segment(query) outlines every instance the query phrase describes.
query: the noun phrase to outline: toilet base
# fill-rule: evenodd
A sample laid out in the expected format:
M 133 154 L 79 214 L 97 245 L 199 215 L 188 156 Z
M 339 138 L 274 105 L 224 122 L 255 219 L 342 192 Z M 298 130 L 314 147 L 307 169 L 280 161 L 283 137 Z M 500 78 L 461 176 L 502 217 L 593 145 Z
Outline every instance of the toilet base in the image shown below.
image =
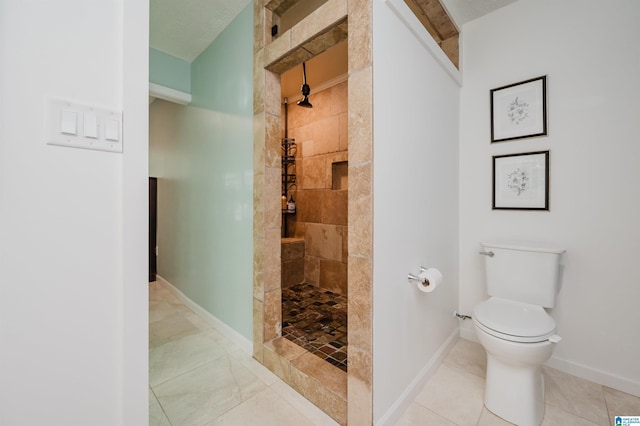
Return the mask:
M 521 365 L 516 366 L 503 362 L 488 353 L 487 362 L 487 369 L 485 393 L 485 405 L 487 409 L 503 419 L 520 426 L 539 426 L 544 416 L 544 379 L 542 373 L 541 365 L 532 365 L 525 368 Z

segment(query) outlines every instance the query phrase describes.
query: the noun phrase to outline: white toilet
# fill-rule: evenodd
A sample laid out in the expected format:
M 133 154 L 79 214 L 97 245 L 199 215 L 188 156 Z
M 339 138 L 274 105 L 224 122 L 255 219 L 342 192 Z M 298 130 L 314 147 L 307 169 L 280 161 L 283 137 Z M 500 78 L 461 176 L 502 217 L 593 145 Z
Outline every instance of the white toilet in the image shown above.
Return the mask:
M 541 365 L 551 357 L 554 346 L 561 339 L 556 333 L 556 321 L 544 310 L 555 306 L 559 273 L 559 261 L 564 249 L 530 243 L 480 243 L 485 259 L 488 299 L 475 306 L 472 316 L 475 330 L 480 342 L 487 352 L 487 366 L 485 396 L 485 406 L 496 415 L 520 426 L 539 425 L 544 415 L 544 385 Z

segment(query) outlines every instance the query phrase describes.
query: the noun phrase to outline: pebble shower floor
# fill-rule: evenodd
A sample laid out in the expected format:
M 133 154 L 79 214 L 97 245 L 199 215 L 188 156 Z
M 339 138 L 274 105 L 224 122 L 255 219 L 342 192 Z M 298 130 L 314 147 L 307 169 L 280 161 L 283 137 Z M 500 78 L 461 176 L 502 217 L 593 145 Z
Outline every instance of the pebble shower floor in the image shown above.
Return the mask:
M 344 371 L 347 372 L 347 297 L 327 290 L 320 289 L 312 285 L 303 283 L 282 289 L 282 336 Z

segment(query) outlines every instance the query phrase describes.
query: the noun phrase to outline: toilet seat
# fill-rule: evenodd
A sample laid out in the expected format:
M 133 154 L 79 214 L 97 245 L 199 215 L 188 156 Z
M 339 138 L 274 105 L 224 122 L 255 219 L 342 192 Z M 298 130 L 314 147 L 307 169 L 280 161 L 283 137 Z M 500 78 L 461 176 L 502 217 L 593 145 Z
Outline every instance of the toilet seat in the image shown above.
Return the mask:
M 473 316 L 473 321 L 480 329 L 489 334 L 502 339 L 514 342 L 530 343 L 547 341 L 556 331 L 556 324 L 552 317 L 540 306 L 494 297 L 492 297 L 474 307 Z

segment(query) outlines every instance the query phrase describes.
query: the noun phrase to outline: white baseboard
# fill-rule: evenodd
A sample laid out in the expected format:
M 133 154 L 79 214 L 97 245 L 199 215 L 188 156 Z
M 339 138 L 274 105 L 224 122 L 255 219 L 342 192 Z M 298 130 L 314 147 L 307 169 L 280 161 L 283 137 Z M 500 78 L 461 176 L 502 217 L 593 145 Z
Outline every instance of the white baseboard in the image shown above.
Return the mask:
M 545 363 L 545 365 L 556 369 L 571 375 L 578 377 L 634 395 L 640 398 L 640 382 L 632 380 L 586 366 L 570 361 L 553 357 Z
M 480 343 L 477 337 L 475 330 L 471 321 L 470 320 L 464 321 L 460 320 L 460 337 L 466 340 L 471 341 L 476 343 Z
M 431 378 L 455 344 L 459 336 L 459 330 L 455 329 L 422 369 L 420 372 L 380 420 L 376 421 L 376 426 L 390 426 L 396 424 L 399 419 L 415 399 L 429 379 Z
M 158 274 L 155 279 L 197 315 L 214 328 L 234 343 L 238 345 L 244 352 L 251 356 L 253 353 L 253 343 L 235 330 L 193 301 L 173 285 Z

